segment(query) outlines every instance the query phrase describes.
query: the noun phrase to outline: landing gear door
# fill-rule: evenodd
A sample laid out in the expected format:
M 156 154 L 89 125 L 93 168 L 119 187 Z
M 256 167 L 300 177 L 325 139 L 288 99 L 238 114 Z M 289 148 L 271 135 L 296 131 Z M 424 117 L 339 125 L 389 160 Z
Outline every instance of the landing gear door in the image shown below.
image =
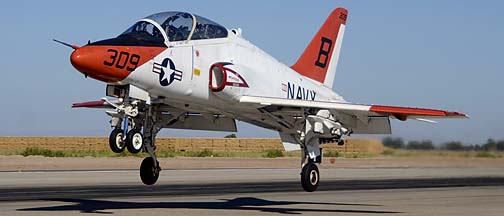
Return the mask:
M 106 89 L 106 96 L 110 97 L 119 98 L 124 98 L 128 90 L 128 86 L 126 85 L 115 85 L 107 84 Z
M 123 98 L 123 100 L 127 94 L 130 98 L 132 98 L 142 100 L 146 102 L 148 104 L 150 104 L 150 97 L 148 92 L 144 90 L 133 85 L 114 85 L 108 84 L 106 87 L 106 96 L 110 97 L 119 98 Z

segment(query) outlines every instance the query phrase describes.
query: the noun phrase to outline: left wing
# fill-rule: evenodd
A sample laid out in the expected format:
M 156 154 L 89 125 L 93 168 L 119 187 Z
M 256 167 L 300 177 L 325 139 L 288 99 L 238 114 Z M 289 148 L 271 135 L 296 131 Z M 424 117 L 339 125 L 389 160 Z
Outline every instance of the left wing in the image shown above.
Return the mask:
M 383 116 L 394 117 L 402 121 L 414 118 L 469 118 L 466 114 L 450 111 L 439 110 L 435 109 L 417 108 L 392 106 L 374 105 L 367 105 L 350 103 L 340 102 L 310 101 L 267 97 L 247 96 L 243 96 L 240 100 L 241 103 L 248 103 L 263 106 L 277 106 L 288 107 L 309 108 L 326 109 L 340 111 L 349 114 L 372 116 Z
M 390 133 L 390 129 L 388 119 L 390 117 L 403 121 L 411 119 L 430 122 L 435 122 L 429 119 L 452 118 L 469 118 L 466 114 L 457 112 L 432 109 L 375 105 L 369 105 L 341 102 L 310 101 L 278 98 L 251 96 L 241 96 L 240 103 L 248 104 L 262 109 L 271 110 L 273 114 L 284 115 L 288 113 L 297 112 L 299 117 L 302 113 L 305 107 L 317 110 L 328 110 L 337 114 L 340 122 L 353 129 L 356 133 L 377 134 L 385 134 Z

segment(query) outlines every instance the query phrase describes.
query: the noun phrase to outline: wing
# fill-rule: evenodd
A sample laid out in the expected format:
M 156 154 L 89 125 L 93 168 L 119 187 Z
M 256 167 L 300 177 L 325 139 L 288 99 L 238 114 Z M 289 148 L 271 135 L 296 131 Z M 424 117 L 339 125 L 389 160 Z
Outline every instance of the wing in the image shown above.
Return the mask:
M 104 101 L 100 100 L 101 101 L 92 101 L 84 102 L 74 103 L 72 104 L 72 108 L 110 108 L 110 109 L 114 108 L 114 107 Z
M 74 103 L 72 104 L 72 108 L 96 108 L 113 109 L 120 105 L 122 102 L 122 100 L 119 100 L 111 101 L 106 98 L 102 98 L 101 100 L 93 101 L 82 102 L 78 103 Z
M 434 122 L 428 119 L 449 118 L 469 118 L 466 114 L 456 112 L 433 109 L 417 108 L 392 106 L 353 104 L 355 103 L 338 102 L 311 101 L 276 98 L 252 96 L 243 96 L 240 100 L 241 103 L 248 104 L 261 108 L 269 110 L 281 115 L 290 112 L 302 112 L 304 108 L 310 108 L 318 110 L 328 110 L 337 114 L 340 121 L 356 131 L 358 133 L 368 133 L 373 134 L 390 133 L 389 118 L 391 117 L 403 121 L 410 119 L 432 122 Z M 295 108 L 293 109 L 284 109 L 286 108 Z
M 163 119 L 164 123 L 160 126 L 164 128 L 187 129 L 195 130 L 218 131 L 235 132 L 237 131 L 235 119 L 223 115 L 215 114 L 211 114 L 193 113 L 163 104 L 162 104 L 161 108 L 165 113 L 160 117 Z M 122 103 L 119 101 L 109 101 L 104 98 L 102 100 L 77 103 L 72 103 L 72 108 L 91 108 L 114 109 Z M 117 111 L 109 113 L 117 113 Z

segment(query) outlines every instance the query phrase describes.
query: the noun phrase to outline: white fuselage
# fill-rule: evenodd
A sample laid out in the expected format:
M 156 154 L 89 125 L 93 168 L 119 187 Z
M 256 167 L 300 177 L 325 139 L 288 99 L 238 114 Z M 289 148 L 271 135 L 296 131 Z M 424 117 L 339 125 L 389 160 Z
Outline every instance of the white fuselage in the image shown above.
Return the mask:
M 183 109 L 205 113 L 222 113 L 233 114 L 233 117 L 240 119 L 240 113 L 258 112 L 259 111 L 238 104 L 239 98 L 243 96 L 254 96 L 323 101 L 344 101 L 343 98 L 324 85 L 303 76 L 277 60 L 246 40 L 231 33 L 227 38 L 203 40 L 195 40 L 170 43 L 168 48 L 148 62 L 135 70 L 124 82 L 134 85 L 148 92 L 151 97 L 163 97 L 165 103 Z M 212 92 L 209 87 L 210 69 L 213 64 L 222 62 L 232 63 L 235 69 L 247 83 L 249 87 L 242 87 L 226 86 L 226 91 L 231 95 L 219 96 L 220 92 Z M 174 63 L 177 70 L 182 71 L 182 79 L 178 82 L 174 82 L 168 86 L 161 86 L 159 82 L 159 75 L 152 72 L 154 64 L 161 62 L 166 58 L 170 58 Z

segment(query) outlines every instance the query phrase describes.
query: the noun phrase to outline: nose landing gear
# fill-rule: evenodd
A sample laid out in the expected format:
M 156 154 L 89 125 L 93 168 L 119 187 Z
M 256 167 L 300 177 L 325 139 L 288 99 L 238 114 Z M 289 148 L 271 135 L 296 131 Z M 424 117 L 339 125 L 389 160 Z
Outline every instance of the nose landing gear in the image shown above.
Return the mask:
M 144 141 L 142 133 L 140 129 L 136 128 L 134 128 L 128 132 L 126 139 L 126 146 L 129 152 L 134 154 L 138 153 L 142 150 L 144 143 Z
M 125 143 L 123 139 L 124 135 L 124 133 L 122 129 L 116 128 L 110 133 L 109 140 L 109 145 L 111 150 L 115 153 L 119 153 L 123 152 L 125 147 Z
M 121 128 L 116 128 L 112 130 L 109 136 L 109 145 L 111 150 L 115 153 L 122 153 L 126 147 L 130 153 L 134 154 L 138 153 L 143 149 L 144 143 L 144 139 L 141 130 L 137 128 L 135 128 L 129 131 L 125 137 L 124 132 Z

